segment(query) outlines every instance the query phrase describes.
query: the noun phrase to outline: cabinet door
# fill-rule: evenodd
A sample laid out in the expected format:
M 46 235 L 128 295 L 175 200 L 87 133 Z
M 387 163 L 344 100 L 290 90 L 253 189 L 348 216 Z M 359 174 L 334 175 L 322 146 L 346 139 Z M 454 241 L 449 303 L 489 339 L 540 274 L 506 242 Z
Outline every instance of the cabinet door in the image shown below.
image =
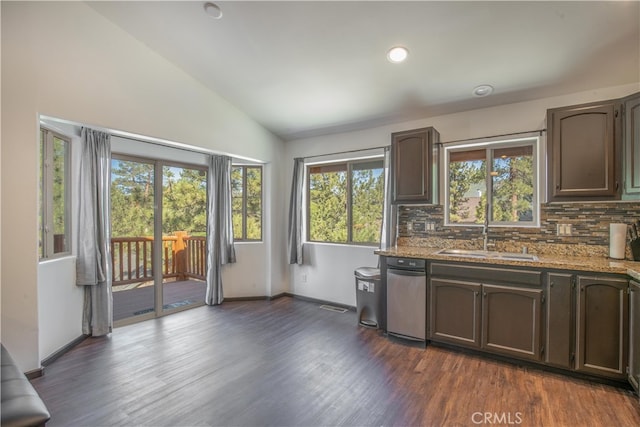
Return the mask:
M 579 293 L 576 318 L 577 318 L 576 333 L 577 363 L 576 370 L 613 378 L 626 379 L 625 371 L 627 358 L 628 297 L 627 293 L 628 281 L 621 279 L 577 276 Z
M 481 319 L 480 312 L 481 308 L 480 297 L 481 285 L 476 283 L 439 279 L 430 279 L 430 320 L 429 335 L 431 340 L 454 343 L 472 347 L 479 348 L 481 343 L 480 336 L 481 330 L 480 325 Z
M 629 326 L 630 324 L 629 336 L 630 340 L 629 345 L 629 380 L 636 391 L 640 394 L 640 283 L 631 280 L 630 284 L 629 319 L 630 317 Z
M 625 149 L 625 193 L 629 195 L 633 194 L 637 196 L 640 194 L 640 92 L 624 99 L 624 137 L 623 137 Z
M 572 368 L 573 357 L 573 327 L 574 323 L 572 309 L 574 305 L 572 302 L 573 288 L 573 275 L 569 274 L 549 273 L 547 278 L 546 329 L 545 362 L 554 365 L 565 368 Z
M 548 110 L 547 119 L 548 132 L 549 186 L 549 201 L 568 200 L 594 200 L 619 198 L 619 162 L 616 145 L 616 134 L 619 109 L 617 102 L 612 101 L 604 103 L 591 104 Z
M 498 353 L 539 361 L 541 352 L 540 344 L 541 328 L 541 318 L 542 290 L 509 287 L 490 285 L 482 285 L 483 294 L 482 303 L 482 348 Z
M 432 190 L 434 165 L 433 147 L 434 141 L 437 137 L 437 132 L 432 128 L 427 128 L 392 134 L 393 190 L 393 203 L 433 203 L 433 192 Z

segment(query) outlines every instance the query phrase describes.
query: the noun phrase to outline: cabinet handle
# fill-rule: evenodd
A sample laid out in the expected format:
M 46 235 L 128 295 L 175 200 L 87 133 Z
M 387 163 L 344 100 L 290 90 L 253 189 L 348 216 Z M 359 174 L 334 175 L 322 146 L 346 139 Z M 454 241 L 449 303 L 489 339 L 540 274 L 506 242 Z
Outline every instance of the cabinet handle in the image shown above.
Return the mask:
M 487 295 L 487 292 L 485 291 L 484 290 L 483 295 L 486 299 Z
M 550 283 L 550 287 L 554 287 L 554 283 L 552 280 Z
M 558 190 L 560 189 L 560 184 L 556 184 L 556 188 L 555 186 L 556 190 Z

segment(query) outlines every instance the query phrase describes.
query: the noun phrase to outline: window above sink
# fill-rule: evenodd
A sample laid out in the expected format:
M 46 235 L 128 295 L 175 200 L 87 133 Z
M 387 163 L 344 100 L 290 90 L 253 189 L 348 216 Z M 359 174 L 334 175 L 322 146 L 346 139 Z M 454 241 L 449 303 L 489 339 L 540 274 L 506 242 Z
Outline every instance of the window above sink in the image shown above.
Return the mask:
M 539 188 L 543 188 L 540 184 L 539 164 L 540 160 L 540 136 L 536 135 L 521 138 L 446 144 L 444 148 L 444 175 L 445 225 L 483 226 L 488 211 L 488 226 L 498 226 L 539 227 Z

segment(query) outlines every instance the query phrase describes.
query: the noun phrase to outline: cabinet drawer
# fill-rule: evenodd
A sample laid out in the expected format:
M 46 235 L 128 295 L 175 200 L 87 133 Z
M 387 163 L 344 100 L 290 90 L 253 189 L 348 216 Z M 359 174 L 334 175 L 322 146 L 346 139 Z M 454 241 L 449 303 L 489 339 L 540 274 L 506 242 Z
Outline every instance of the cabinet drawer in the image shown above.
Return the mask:
M 522 270 L 499 268 L 440 263 L 435 262 L 430 265 L 430 275 L 437 276 L 450 277 L 484 283 L 485 282 L 495 283 L 496 282 L 502 282 L 510 284 L 519 284 L 531 286 L 541 286 L 542 271 Z

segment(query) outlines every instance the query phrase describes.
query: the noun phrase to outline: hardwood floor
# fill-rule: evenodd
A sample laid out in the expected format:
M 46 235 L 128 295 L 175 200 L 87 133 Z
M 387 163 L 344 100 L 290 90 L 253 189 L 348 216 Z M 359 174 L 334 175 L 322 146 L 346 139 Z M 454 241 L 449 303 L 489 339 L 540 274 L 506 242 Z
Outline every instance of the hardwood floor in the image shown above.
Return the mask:
M 53 415 L 47 426 L 375 426 L 391 425 L 412 426 L 467 425 L 578 426 L 640 426 L 640 403 L 630 391 L 492 360 L 432 346 L 423 349 L 390 340 L 377 331 L 356 326 L 355 312 L 337 313 L 321 309 L 315 304 L 286 297 L 274 301 L 228 302 L 216 307 L 202 307 L 116 329 L 110 338 L 88 339 L 48 367 L 44 376 L 32 381 Z

